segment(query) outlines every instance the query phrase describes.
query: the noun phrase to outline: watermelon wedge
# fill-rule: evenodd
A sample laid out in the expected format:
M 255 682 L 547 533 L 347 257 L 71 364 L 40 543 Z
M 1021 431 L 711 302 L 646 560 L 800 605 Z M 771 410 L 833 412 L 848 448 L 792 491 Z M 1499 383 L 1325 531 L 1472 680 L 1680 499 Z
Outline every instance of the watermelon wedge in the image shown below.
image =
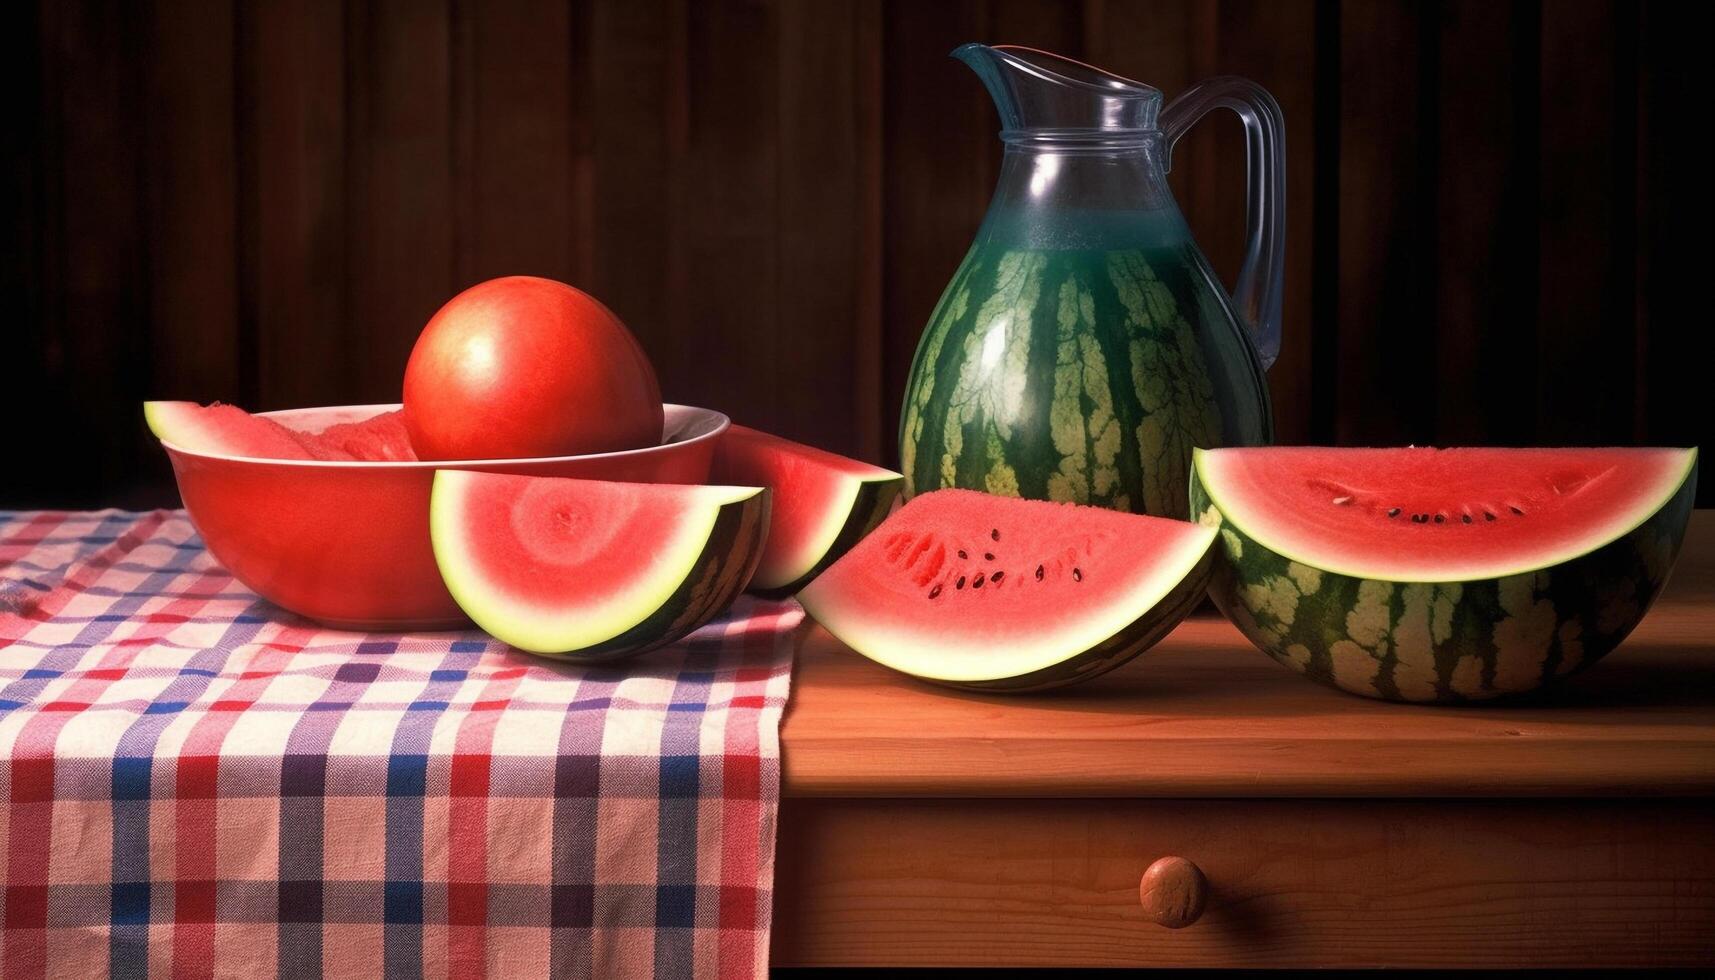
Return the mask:
M 268 417 L 252 415 L 232 405 L 217 403 L 205 406 L 186 401 L 154 401 L 144 403 L 145 420 L 155 436 L 189 451 L 252 458 L 337 461 L 403 461 L 416 460 L 399 410 L 384 412 L 358 422 L 338 423 L 316 433 L 293 430 Z
M 773 495 L 767 542 L 749 591 L 768 596 L 792 595 L 876 527 L 887 514 L 903 486 L 903 475 L 786 439 L 734 424 L 724 433 L 715 455 L 713 478 L 718 482 L 769 487 Z
M 316 459 L 348 459 L 352 458 L 337 449 L 321 445 L 305 434 L 294 431 L 271 419 L 252 415 L 234 406 L 217 402 L 205 407 L 189 401 L 151 401 L 144 404 L 145 419 L 151 431 L 157 438 L 194 452 L 254 458 L 311 460 Z
M 1365 696 L 1421 702 L 1458 702 L 1526 692 L 1595 662 L 1634 629 L 1665 582 L 1679 549 L 1694 501 L 1697 453 L 1695 449 L 1345 449 L 1279 447 L 1197 451 L 1189 491 L 1195 515 L 1221 532 L 1211 596 L 1247 637 L 1275 660 L 1326 683 Z
M 336 423 L 308 437 L 331 451 L 341 452 L 353 459 L 367 461 L 417 461 L 403 418 L 403 410 L 394 410 L 376 415 L 358 422 Z
M 877 662 L 919 678 L 953 686 L 996 691 L 1030 691 L 1076 683 L 1121 665 L 1159 640 L 1202 600 L 1208 580 L 1215 531 L 1195 524 L 1083 506 L 994 496 L 974 491 L 949 489 L 919 495 L 798 594 L 807 612 L 844 643 Z
M 430 531 L 436 562 L 454 600 L 477 625 L 511 646 L 536 653 L 585 662 L 619 659 L 673 642 L 707 622 L 729 605 L 750 578 L 761 552 L 768 511 L 768 491 L 754 487 L 647 485 L 439 469 L 435 475 L 430 507 Z

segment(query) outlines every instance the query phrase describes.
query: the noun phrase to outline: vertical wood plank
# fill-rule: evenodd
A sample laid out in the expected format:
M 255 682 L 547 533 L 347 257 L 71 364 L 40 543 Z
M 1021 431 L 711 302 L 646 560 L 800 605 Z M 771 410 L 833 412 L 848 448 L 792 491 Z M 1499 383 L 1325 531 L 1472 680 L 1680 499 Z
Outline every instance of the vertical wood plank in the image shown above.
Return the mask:
M 1438 132 L 1438 205 L 1435 238 L 1438 260 L 1437 408 L 1434 437 L 1444 444 L 1523 444 L 1532 440 L 1537 363 L 1530 324 L 1536 314 L 1537 46 L 1539 27 L 1536 11 L 1525 6 L 1462 0 L 1441 7 Z
M 141 309 L 146 295 L 141 201 L 142 79 L 137 47 L 143 10 L 131 6 L 115 11 L 98 3 L 49 4 L 41 9 L 40 42 L 48 70 L 44 80 L 44 110 L 49 113 L 41 237 L 48 302 L 41 397 L 33 413 L 56 421 L 58 443 L 76 451 L 52 448 L 48 457 L 59 470 L 55 475 L 73 502 L 122 499 L 144 449 L 136 421 L 146 381 L 138 366 L 149 362 Z
M 856 127 L 859 159 L 857 169 L 859 213 L 857 298 L 855 307 L 856 327 L 861 332 L 853 374 L 858 424 L 853 452 L 860 458 L 875 462 L 889 457 L 895 434 L 889 423 L 895 408 L 885 399 L 884 346 L 886 342 L 884 263 L 884 173 L 885 25 L 881 0 L 860 0 L 854 13 L 854 71 Z
M 346 162 L 345 17 L 339 0 L 305 0 L 301 3 L 264 3 L 240 9 L 240 44 L 248 124 L 242 137 L 251 143 L 242 150 L 248 171 L 243 178 L 247 306 L 254 316 L 257 405 L 245 407 L 272 409 L 348 402 L 356 372 L 346 341 Z
M 978 79 L 961 63 L 947 56 L 957 45 L 980 38 L 985 11 L 973 2 L 923 4 L 902 0 L 889 0 L 886 6 L 884 132 L 886 174 L 884 180 L 884 395 L 886 460 L 896 466 L 899 410 L 916 345 L 934 306 L 972 240 L 993 190 L 991 155 L 999 155 L 995 113 Z
M 589 76 L 591 290 L 627 323 L 660 371 L 675 340 L 668 313 L 668 263 L 670 227 L 669 88 L 671 34 L 681 9 L 671 0 L 596 0 L 590 13 Z M 660 377 L 667 400 L 683 400 L 676 377 Z
M 859 399 L 839 394 L 858 389 L 866 328 L 856 317 L 863 293 L 861 243 L 865 215 L 859 115 L 859 53 L 852 42 L 856 31 L 857 2 L 838 0 L 813 6 L 788 2 L 779 7 L 778 105 L 779 133 L 776 240 L 779 254 L 777 303 L 781 341 L 788 348 L 782 366 L 788 376 L 825 379 L 825 384 L 783 385 L 770 424 L 789 436 L 847 453 L 858 452 L 862 426 Z
M 387 0 L 348 7 L 348 78 L 350 82 L 348 133 L 349 322 L 355 377 L 351 397 L 360 402 L 396 402 L 406 361 L 420 328 L 452 293 L 452 241 L 450 9 L 446 3 Z
M 1339 264 L 1341 212 L 1340 163 L 1343 50 L 1339 0 L 1317 0 L 1313 15 L 1317 57 L 1311 69 L 1315 113 L 1310 130 L 1315 165 L 1311 191 L 1314 224 L 1308 246 L 1311 252 L 1309 317 L 1305 323 L 1309 360 L 1308 441 L 1316 444 L 1333 444 L 1337 430 L 1338 382 Z
M 8 261 L 0 262 L 0 291 L 13 299 L 15 320 L 9 331 L 15 376 L 0 388 L 0 409 L 7 418 L 23 419 L 39 412 L 47 382 L 50 340 L 44 237 L 47 129 L 53 114 L 46 110 L 46 66 L 38 5 L 19 3 L 0 6 L 0 109 L 12 123 L 0 130 L 0 242 Z M 55 465 L 16 468 L 0 484 L 0 506 L 42 506 L 53 492 L 66 489 Z M 55 458 L 44 453 L 48 444 L 60 439 L 61 424 L 49 415 L 47 425 L 19 426 L 12 436 L 18 457 L 53 462 Z
M 816 325 L 782 324 L 779 300 L 781 267 L 778 235 L 780 118 L 779 83 L 780 13 L 775 3 L 748 1 L 722 4 L 691 4 L 687 10 L 684 90 L 687 138 L 677 178 L 682 196 L 675 214 L 674 246 L 682 261 L 683 291 L 674 322 L 675 336 L 661 368 L 684 398 L 766 426 L 784 420 L 790 402 L 780 371 L 800 342 L 797 331 L 818 329 Z
M 1538 371 L 1536 438 L 1547 443 L 1612 444 L 1632 437 L 1634 339 L 1617 326 L 1634 321 L 1634 205 L 1635 76 L 1628 39 L 1636 38 L 1636 7 L 1597 0 L 1562 0 L 1543 12 L 1541 48 L 1540 245 L 1537 339 Z M 1607 38 L 1604 45 L 1591 45 L 1592 38 Z
M 1242 125 L 1227 112 L 1211 114 L 1181 140 L 1172 162 L 1182 184 L 1174 191 L 1197 243 L 1223 282 L 1230 287 L 1236 280 L 1243 256 L 1243 189 L 1245 149 Z M 1192 3 L 1187 16 L 1186 45 L 1189 63 L 1188 85 L 1222 72 L 1224 3 Z M 1182 90 L 1166 92 L 1169 100 L 1178 96 Z
M 568 0 L 517 0 L 505 3 L 482 3 L 459 0 L 454 19 L 455 96 L 454 153 L 456 157 L 459 230 L 455 255 L 455 289 L 504 275 L 538 275 L 578 284 L 581 278 L 575 245 L 579 223 L 573 132 L 585 124 L 573 116 L 574 30 Z
M 1317 217 L 1314 206 L 1316 99 L 1313 74 L 1303 69 L 1318 58 L 1315 4 L 1309 0 L 1224 0 L 1218 7 L 1216 54 L 1210 67 L 1214 74 L 1237 74 L 1254 80 L 1270 91 L 1280 105 L 1286 123 L 1286 237 L 1281 355 L 1268 374 L 1278 442 L 1303 443 L 1311 438 L 1311 336 L 1317 327 L 1311 315 L 1311 267 Z M 1191 160 L 1198 173 L 1198 242 L 1210 238 L 1208 253 L 1231 285 L 1244 258 L 1246 226 L 1246 158 L 1242 126 L 1227 113 L 1215 113 L 1202 126 L 1216 127 L 1228 137 L 1213 146 L 1214 158 Z
M 145 208 L 149 267 L 150 397 L 235 402 L 241 400 L 238 341 L 238 212 L 235 55 L 236 25 L 232 5 L 188 0 L 160 0 L 150 6 L 145 36 L 147 121 Z
M 1712 140 L 1709 127 L 1702 122 L 1705 102 L 1702 73 L 1708 39 L 1715 30 L 1715 14 L 1708 5 L 1674 4 L 1652 0 L 1642 6 L 1639 45 L 1639 133 L 1637 189 L 1639 242 L 1636 329 L 1640 347 L 1638 408 L 1633 437 L 1642 444 L 1715 447 L 1715 411 L 1711 410 L 1705 356 L 1710 325 L 1703 283 L 1707 275 L 1709 210 L 1702 187 L 1707 177 Z M 1698 487 L 1699 506 L 1715 506 L 1715 479 L 1704 478 Z
M 19 368 L 6 400 L 52 421 L 15 438 L 30 457 L 57 460 L 13 480 L 9 500 L 56 504 L 148 498 L 163 472 L 134 415 L 140 397 L 235 398 L 257 408 L 390 398 L 416 328 L 455 289 L 489 275 L 529 272 L 578 281 L 617 309 L 657 360 L 668 397 L 723 405 L 755 422 L 862 456 L 892 458 L 901 388 L 924 321 L 970 240 L 992 192 L 1000 150 L 987 94 L 947 52 L 967 40 L 1027 43 L 1081 58 L 1176 93 L 1207 73 L 1243 73 L 1273 90 L 1287 114 L 1289 202 L 1285 347 L 1271 379 L 1281 440 L 1710 443 L 1715 427 L 1696 376 L 1698 225 L 1696 162 L 1709 154 L 1692 72 L 1710 19 L 1703 7 L 1564 0 L 1553 5 L 1239 0 L 955 0 L 951 3 L 615 0 L 239 3 L 156 0 L 140 5 L 28 3 L 7 8 L 4 26 L 14 124 L 6 131 L 8 263 L 0 276 L 14 302 Z M 1227 279 L 1236 272 L 1242 241 L 1241 129 L 1217 114 L 1178 149 L 1173 184 L 1201 245 Z
M 1340 143 L 1338 441 L 1347 444 L 1394 444 L 1431 442 L 1435 405 L 1436 255 L 1434 229 L 1433 127 L 1426 128 L 1421 104 L 1426 95 L 1422 74 L 1436 64 L 1434 50 L 1425 50 L 1424 9 L 1411 4 L 1379 1 L 1342 5 L 1342 111 Z

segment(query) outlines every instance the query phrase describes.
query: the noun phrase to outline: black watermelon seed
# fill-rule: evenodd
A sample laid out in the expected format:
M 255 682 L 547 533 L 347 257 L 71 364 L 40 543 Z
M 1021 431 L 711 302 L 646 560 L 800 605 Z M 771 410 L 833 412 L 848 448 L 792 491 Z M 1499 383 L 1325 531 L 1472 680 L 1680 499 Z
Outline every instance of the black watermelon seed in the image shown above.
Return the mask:
M 1509 504 L 1509 508 L 1515 515 L 1524 516 L 1525 512 L 1516 506 L 1510 505 Z
M 1445 522 L 1445 515 L 1438 513 L 1434 515 L 1434 522 L 1438 524 Z
M 994 572 L 990 577 L 991 582 L 999 583 L 1005 575 L 1004 570 Z
M 942 585 L 938 584 L 931 589 L 931 590 L 928 594 L 928 598 L 932 600 L 938 597 L 942 591 Z
M 998 529 L 991 529 L 991 539 L 997 541 L 999 540 L 1000 534 Z
M 1426 515 L 1418 514 L 1412 514 L 1410 519 L 1414 523 L 1426 523 Z
M 1469 513 L 1462 515 L 1462 519 L 1463 523 L 1468 524 L 1472 523 L 1472 518 Z
M 993 561 L 995 556 L 991 553 L 985 552 L 984 557 L 985 561 Z
M 967 559 L 968 555 L 966 551 L 961 549 L 962 550 L 958 550 L 957 554 L 960 559 Z
M 1398 507 L 1388 509 L 1387 516 L 1391 518 L 1397 517 L 1401 511 Z
M 1493 521 L 1497 519 L 1495 514 L 1491 512 L 1485 511 L 1484 514 L 1485 521 Z
M 985 581 L 985 577 L 983 573 L 978 573 L 976 577 L 972 581 L 972 589 L 981 588 Z
M 1045 570 L 1043 565 L 1038 565 L 1035 572 L 1035 578 L 1039 581 L 1043 579 Z
M 1072 571 L 1072 576 L 1075 582 L 1081 582 L 1083 577 L 1080 569 L 1075 567 Z
M 958 590 L 964 588 L 966 581 L 965 576 L 960 576 L 955 583 L 955 589 Z

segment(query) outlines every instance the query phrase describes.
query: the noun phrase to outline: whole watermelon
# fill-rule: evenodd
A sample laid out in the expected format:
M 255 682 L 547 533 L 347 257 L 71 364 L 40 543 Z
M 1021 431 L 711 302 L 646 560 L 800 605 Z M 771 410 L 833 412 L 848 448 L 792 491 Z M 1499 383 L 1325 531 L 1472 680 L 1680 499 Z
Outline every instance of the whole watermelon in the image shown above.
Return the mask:
M 1120 249 L 1019 248 L 979 240 L 947 288 L 922 338 L 907 386 L 901 425 L 901 456 L 908 494 L 955 486 L 1014 496 L 1080 503 L 1183 519 L 1187 516 L 1188 465 L 1193 448 L 1265 444 L 1272 437 L 1272 421 L 1261 366 L 1200 254 L 1191 243 Z

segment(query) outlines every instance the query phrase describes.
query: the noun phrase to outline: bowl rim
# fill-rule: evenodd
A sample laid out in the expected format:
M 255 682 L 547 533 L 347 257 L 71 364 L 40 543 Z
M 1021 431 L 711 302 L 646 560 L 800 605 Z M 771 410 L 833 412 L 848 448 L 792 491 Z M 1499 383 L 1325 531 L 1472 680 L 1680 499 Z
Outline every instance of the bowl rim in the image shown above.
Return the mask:
M 718 439 L 731 425 L 730 417 L 717 410 L 681 404 L 663 402 L 663 411 L 677 409 L 690 414 L 695 421 L 709 420 L 715 423 L 711 429 L 683 439 L 642 448 L 599 453 L 556 456 L 445 460 L 311 460 L 236 455 L 191 449 L 164 439 L 158 441 L 168 450 L 189 457 L 239 463 L 258 463 L 286 466 L 354 470 L 426 470 L 487 467 L 640 457 L 670 451 L 707 440 Z M 313 406 L 254 413 L 259 417 L 273 418 L 283 422 L 285 417 L 317 412 L 343 411 L 360 413 L 371 409 L 357 421 L 402 408 L 400 403 L 385 404 Z

